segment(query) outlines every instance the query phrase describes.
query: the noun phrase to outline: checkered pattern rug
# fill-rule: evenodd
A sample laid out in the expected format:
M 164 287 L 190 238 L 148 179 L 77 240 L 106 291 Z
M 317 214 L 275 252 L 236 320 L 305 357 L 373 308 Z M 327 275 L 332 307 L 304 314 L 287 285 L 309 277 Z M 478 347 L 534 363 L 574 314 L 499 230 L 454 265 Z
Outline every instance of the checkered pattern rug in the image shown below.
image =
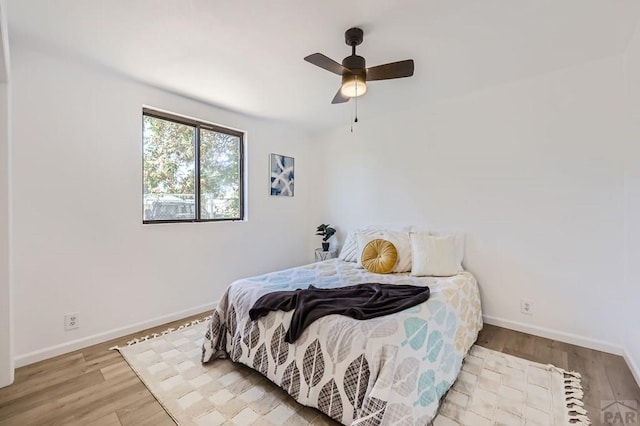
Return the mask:
M 257 425 L 263 426 L 274 425 L 338 425 L 334 421 L 315 409 L 300 405 L 281 389 L 253 370 L 227 360 L 218 360 L 204 366 L 200 363 L 202 339 L 205 331 L 205 322 L 195 322 L 178 330 L 131 341 L 128 347 L 116 348 L 178 425 Z M 434 421 L 434 426 L 490 425 L 498 424 L 517 425 L 585 425 L 590 424 L 582 405 L 582 391 L 579 374 L 567 372 L 553 366 L 539 364 L 474 345 L 466 358 L 458 378 L 447 394 Z

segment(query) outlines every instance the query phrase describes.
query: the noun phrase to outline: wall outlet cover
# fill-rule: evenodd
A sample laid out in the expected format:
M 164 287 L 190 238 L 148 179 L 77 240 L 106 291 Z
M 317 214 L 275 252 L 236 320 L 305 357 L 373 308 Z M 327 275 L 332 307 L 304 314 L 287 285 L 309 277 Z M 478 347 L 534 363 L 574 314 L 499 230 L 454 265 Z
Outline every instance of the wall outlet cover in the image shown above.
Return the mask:
M 79 313 L 75 312 L 77 313 L 71 313 L 65 314 L 64 318 L 65 322 L 65 330 L 70 330 L 79 328 Z
M 534 302 L 532 300 L 528 299 L 521 299 L 521 313 L 524 314 L 529 315 L 533 315 Z

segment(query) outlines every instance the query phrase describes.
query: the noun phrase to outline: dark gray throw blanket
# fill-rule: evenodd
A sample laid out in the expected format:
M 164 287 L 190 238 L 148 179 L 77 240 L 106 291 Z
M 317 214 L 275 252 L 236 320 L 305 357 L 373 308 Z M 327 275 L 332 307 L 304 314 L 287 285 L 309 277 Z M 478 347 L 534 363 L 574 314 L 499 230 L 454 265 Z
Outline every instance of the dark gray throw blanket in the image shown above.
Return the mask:
M 269 293 L 259 298 L 248 313 L 252 321 L 266 315 L 271 311 L 288 311 L 295 309 L 291 319 L 291 323 L 285 337 L 287 343 L 294 343 L 308 326 L 316 320 L 326 315 L 337 314 L 348 316 L 360 320 L 370 319 L 399 312 L 421 303 L 429 299 L 430 293 L 429 287 L 373 283 L 367 283 L 337 288 L 320 289 L 311 285 L 308 289 L 301 289 L 293 291 L 280 291 Z

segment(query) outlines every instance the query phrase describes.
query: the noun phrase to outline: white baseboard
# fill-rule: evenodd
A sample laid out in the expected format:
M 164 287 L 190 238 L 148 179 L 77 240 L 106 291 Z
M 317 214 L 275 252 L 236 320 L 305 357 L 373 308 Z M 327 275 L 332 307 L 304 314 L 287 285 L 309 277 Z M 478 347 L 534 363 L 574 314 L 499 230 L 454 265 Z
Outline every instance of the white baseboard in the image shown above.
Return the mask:
M 635 379 L 636 383 L 640 386 L 640 369 L 633 358 L 629 352 L 625 349 L 623 355 L 624 358 Z
M 622 356 L 624 351 L 622 346 L 609 342 L 573 334 L 536 326 L 515 321 L 498 318 L 485 315 L 483 317 L 485 323 L 546 338 L 609 353 Z
M 186 317 L 211 310 L 218 304 L 216 302 L 206 304 L 194 307 L 130 325 L 110 330 L 61 344 L 48 347 L 24 354 L 15 357 L 15 367 L 17 368 L 90 346 L 96 344 L 154 327 Z

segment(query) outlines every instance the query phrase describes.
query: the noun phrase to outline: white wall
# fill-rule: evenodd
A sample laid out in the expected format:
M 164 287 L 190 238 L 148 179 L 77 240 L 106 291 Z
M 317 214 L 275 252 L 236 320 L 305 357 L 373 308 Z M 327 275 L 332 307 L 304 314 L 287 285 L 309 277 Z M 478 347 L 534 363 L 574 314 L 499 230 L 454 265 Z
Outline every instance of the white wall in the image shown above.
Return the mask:
M 633 126 L 625 152 L 625 188 L 626 202 L 625 206 L 626 266 L 626 278 L 627 288 L 622 299 L 626 303 L 627 317 L 625 322 L 627 331 L 625 342 L 627 362 L 631 365 L 638 383 L 640 383 L 640 330 L 638 326 L 640 322 L 640 275 L 638 269 L 640 262 L 640 247 L 638 243 L 640 239 L 640 48 L 640 26 L 636 29 L 635 36 L 629 46 L 627 54 L 627 63 L 628 89 L 631 115 L 630 120 Z
M 311 242 L 316 225 L 309 217 L 316 185 L 314 152 L 307 136 L 286 124 L 263 121 L 234 114 L 120 78 L 98 68 L 42 53 L 28 45 L 12 45 L 14 82 L 13 129 L 13 205 L 15 312 L 15 352 L 20 365 L 134 329 L 204 309 L 220 298 L 228 283 L 238 278 L 306 263 L 312 259 Z M 144 104 L 248 131 L 248 221 L 243 223 L 215 223 L 142 225 L 141 109 Z M 268 196 L 269 152 L 296 157 L 296 197 L 290 198 Z M 80 312 L 80 329 L 64 332 L 63 315 L 69 312 Z
M 467 235 L 465 267 L 477 276 L 481 289 L 484 313 L 492 323 L 584 345 L 620 353 L 622 340 L 620 304 L 624 278 L 622 252 L 623 240 L 623 140 L 628 133 L 628 120 L 621 112 L 624 105 L 623 57 L 602 60 L 416 109 L 401 110 L 402 99 L 388 100 L 397 103 L 399 112 L 383 117 L 367 118 L 365 97 L 360 105 L 360 121 L 353 134 L 342 127 L 317 138 L 328 147 L 332 172 L 327 180 L 326 196 L 331 200 L 326 219 L 346 229 L 373 223 L 398 223 L 423 225 L 434 230 L 463 230 Z M 534 316 L 520 314 L 520 298 L 534 300 Z
M 12 328 L 12 291 L 10 275 L 10 225 L 9 210 L 10 186 L 9 182 L 10 106 L 10 66 L 9 49 L 7 35 L 6 5 L 4 1 L 0 0 L 0 388 L 13 383 L 14 373 Z

